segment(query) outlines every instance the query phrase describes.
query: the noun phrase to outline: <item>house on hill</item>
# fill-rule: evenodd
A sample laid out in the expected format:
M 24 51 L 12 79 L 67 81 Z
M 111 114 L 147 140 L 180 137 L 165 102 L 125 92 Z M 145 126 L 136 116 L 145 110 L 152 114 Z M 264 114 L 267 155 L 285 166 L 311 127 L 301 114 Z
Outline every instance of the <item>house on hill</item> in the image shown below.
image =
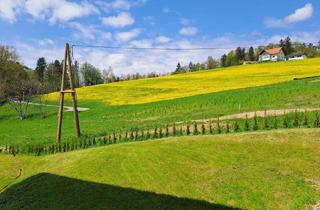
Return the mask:
M 284 52 L 282 48 L 283 47 L 277 47 L 279 48 L 266 49 L 260 52 L 259 57 L 259 62 L 277 61 L 285 61 L 286 59 Z

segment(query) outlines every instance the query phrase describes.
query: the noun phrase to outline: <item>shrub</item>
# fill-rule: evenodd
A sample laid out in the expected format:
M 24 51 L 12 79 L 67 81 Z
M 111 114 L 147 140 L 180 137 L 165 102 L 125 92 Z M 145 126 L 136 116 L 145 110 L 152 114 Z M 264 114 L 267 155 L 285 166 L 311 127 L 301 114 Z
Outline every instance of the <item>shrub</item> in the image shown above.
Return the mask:
M 238 121 L 235 121 L 234 124 L 233 128 L 234 126 L 234 132 L 239 132 L 240 128 L 239 130 L 239 125 Z
M 226 125 L 226 133 L 230 133 L 230 129 L 229 122 L 227 122 Z
M 205 135 L 206 131 L 206 129 L 204 123 L 202 123 L 201 129 L 202 135 Z
M 217 131 L 219 135 L 220 133 L 221 135 L 222 131 L 220 124 L 220 119 L 218 116 L 217 123 Z
M 165 136 L 168 137 L 169 137 L 169 127 L 170 126 L 166 125 Z
M 163 138 L 162 128 L 159 128 L 159 137 L 162 138 Z
M 248 120 L 248 116 L 247 115 L 245 116 L 244 129 L 245 131 L 249 131 L 250 129 L 249 123 Z
M 209 130 L 210 134 L 213 134 L 213 127 L 211 122 L 210 120 L 209 126 Z
M 274 129 L 278 129 L 278 121 L 277 116 L 274 116 L 274 123 L 273 127 Z
M 194 125 L 194 129 L 193 133 L 194 135 L 198 135 L 199 134 L 197 122 L 195 122 Z
M 267 113 L 268 112 L 264 111 L 264 129 L 269 129 L 269 123 Z
M 155 138 L 153 139 L 158 138 L 158 131 L 157 126 L 154 131 L 153 138 Z
M 176 128 L 175 124 L 173 124 L 172 133 L 173 136 L 176 136 Z
M 298 114 L 297 110 L 295 110 L 294 115 L 293 126 L 295 127 L 299 127 L 299 121 Z
M 190 128 L 189 124 L 187 124 L 186 129 L 186 134 L 189 135 L 190 135 L 191 131 L 190 133 Z M 181 135 L 184 135 L 182 133 L 181 131 Z
M 183 129 L 181 124 L 179 131 L 180 136 L 184 135 L 183 134 Z
M 303 126 L 308 127 L 308 114 L 306 109 L 304 113 Z
M 254 121 L 253 130 L 255 130 L 255 131 L 259 129 L 257 118 L 257 115 L 255 111 L 254 118 L 253 117 Z
M 318 112 L 316 112 L 315 117 L 314 124 L 314 128 L 316 128 L 320 127 L 320 121 Z
M 289 126 L 289 121 L 288 116 L 286 113 L 284 116 L 283 122 L 283 126 L 284 128 L 288 128 Z

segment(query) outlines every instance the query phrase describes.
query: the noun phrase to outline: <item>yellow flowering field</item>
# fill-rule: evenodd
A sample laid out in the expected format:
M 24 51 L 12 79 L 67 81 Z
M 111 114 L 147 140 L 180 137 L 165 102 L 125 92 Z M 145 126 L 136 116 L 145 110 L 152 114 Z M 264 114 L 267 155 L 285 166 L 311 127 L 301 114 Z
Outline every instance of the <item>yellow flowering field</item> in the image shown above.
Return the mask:
M 309 59 L 298 61 L 294 61 L 237 66 L 212 70 L 155 78 L 130 81 L 87 87 L 77 89 L 78 98 L 80 101 L 87 100 L 93 100 L 103 102 L 112 105 L 139 104 L 171 99 L 209 93 L 242 88 L 262 86 L 288 81 L 297 78 L 313 76 L 320 76 L 320 58 Z M 49 95 L 49 99 L 56 101 L 58 97 L 57 93 L 53 93 Z

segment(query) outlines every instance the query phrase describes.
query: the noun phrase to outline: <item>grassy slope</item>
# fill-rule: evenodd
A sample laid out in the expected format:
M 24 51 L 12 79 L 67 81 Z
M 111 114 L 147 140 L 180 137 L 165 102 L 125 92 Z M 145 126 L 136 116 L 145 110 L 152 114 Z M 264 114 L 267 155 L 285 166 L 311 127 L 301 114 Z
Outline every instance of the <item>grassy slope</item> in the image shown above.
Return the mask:
M 80 117 L 83 133 L 98 134 L 102 134 L 106 132 L 118 131 L 123 128 L 127 129 L 134 128 L 153 128 L 156 126 L 163 126 L 168 123 L 208 118 L 223 115 L 235 113 L 239 113 L 239 104 L 241 104 L 241 112 L 259 110 L 278 108 L 319 108 L 320 102 L 320 97 L 318 93 L 320 86 L 320 80 L 317 78 L 306 80 L 289 82 L 267 86 L 226 91 L 170 100 L 138 105 L 110 106 L 94 101 L 80 101 L 79 106 L 90 107 L 91 110 L 80 114 Z M 8 107 L 0 107 L 0 146 L 7 142 L 16 143 L 44 143 L 52 142 L 55 136 L 56 122 L 57 124 L 56 114 L 57 108 L 49 108 L 49 118 L 42 119 L 38 116 L 36 107 L 31 107 L 29 119 L 21 122 L 16 118 L 16 114 Z M 64 137 L 74 136 L 72 113 L 67 113 L 64 126 Z
M 164 77 L 159 78 L 130 81 L 105 85 L 100 85 L 92 87 L 80 88 L 78 91 L 78 98 L 80 101 L 95 100 L 108 104 L 115 105 L 140 104 L 184 97 L 228 90 L 250 87 L 254 87 L 289 81 L 296 77 L 319 76 L 320 66 L 320 58 L 315 59 L 308 59 L 300 61 L 272 63 L 267 63 L 255 65 L 237 66 L 215 70 L 198 72 Z M 52 94 L 50 97 L 54 102 L 58 98 L 56 94 Z
M 229 206 L 251 209 L 308 209 L 320 200 L 320 176 L 316 166 L 320 165 L 320 130 L 312 129 L 299 129 L 229 135 L 174 138 L 168 140 L 123 144 L 43 157 L 21 156 L 14 158 L 10 156 L 0 156 L 0 188 L 13 181 L 20 167 L 24 169 L 24 175 L 4 193 L 0 194 L 0 209 L 11 209 L 24 207 L 26 209 L 46 209 L 49 205 L 53 209 L 94 209 L 104 209 L 108 206 L 112 209 L 196 209 Z M 219 203 L 223 206 L 213 206 Z

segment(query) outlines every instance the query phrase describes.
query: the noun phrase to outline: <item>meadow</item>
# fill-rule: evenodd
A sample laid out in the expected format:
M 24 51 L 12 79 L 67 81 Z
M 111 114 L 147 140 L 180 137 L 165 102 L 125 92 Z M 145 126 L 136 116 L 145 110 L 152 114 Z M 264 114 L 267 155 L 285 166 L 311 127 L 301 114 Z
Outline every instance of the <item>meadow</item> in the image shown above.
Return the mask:
M 36 210 L 49 208 L 56 209 L 103 209 L 107 206 L 111 209 L 210 209 L 218 208 L 223 209 L 241 208 L 246 209 L 311 209 L 320 199 L 319 173 L 316 166 L 320 165 L 320 154 L 319 129 L 293 129 L 283 130 L 210 136 L 197 136 L 173 138 L 143 142 L 128 143 L 39 157 L 23 155 L 19 155 L 15 157 L 0 154 L 0 189 L 9 184 L 8 188 L 0 196 L 0 209 L 15 209 L 19 208 Z M 19 169 L 23 169 L 22 176 L 14 179 L 19 173 Z
M 80 119 L 83 134 L 98 136 L 114 132 L 118 133 L 122 130 L 148 129 L 152 129 L 156 127 L 164 127 L 168 124 L 172 124 L 176 122 L 185 122 L 204 119 L 242 112 L 270 109 L 301 108 L 319 108 L 320 102 L 320 96 L 318 92 L 320 85 L 320 80 L 317 78 L 313 79 L 309 79 L 286 82 L 279 84 L 225 91 L 169 100 L 143 104 L 116 106 L 110 106 L 100 102 L 91 100 L 83 101 L 79 100 L 79 106 L 91 108 L 85 112 L 80 112 Z M 42 120 L 37 106 L 30 106 L 28 119 L 22 121 L 18 120 L 16 115 L 9 106 L 0 107 L 0 145 L 9 144 L 36 144 L 41 143 L 45 144 L 54 143 L 57 123 L 57 108 L 47 107 L 47 117 Z M 74 135 L 72 113 L 65 113 L 63 132 L 65 141 Z
M 226 68 L 221 68 L 208 71 L 203 71 L 177 75 L 168 76 L 157 78 L 146 79 L 101 85 L 90 87 L 80 88 L 77 93 L 80 101 L 94 100 L 109 105 L 118 105 L 141 104 L 186 97 L 197 95 L 236 89 L 262 86 L 289 81 L 295 78 L 300 78 L 314 76 L 320 76 L 320 58 L 309 59 L 298 61 L 271 63 L 266 63 L 254 65 L 235 66 Z M 58 97 L 56 93 L 49 95 L 49 100 L 57 101 Z

